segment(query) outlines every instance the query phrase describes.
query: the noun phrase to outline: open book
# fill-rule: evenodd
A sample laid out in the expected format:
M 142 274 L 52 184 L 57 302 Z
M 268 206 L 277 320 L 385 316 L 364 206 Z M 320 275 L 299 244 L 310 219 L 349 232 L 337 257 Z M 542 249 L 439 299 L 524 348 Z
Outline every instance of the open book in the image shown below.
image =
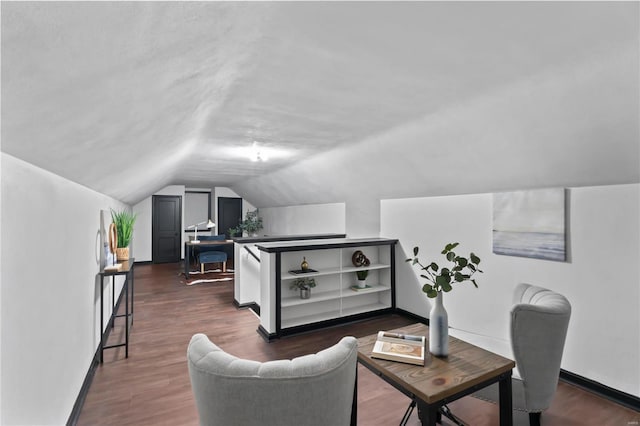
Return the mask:
M 424 366 L 425 356 L 425 336 L 420 336 L 400 334 L 391 332 L 379 331 L 372 353 L 372 358 L 376 358 L 407 363 Z

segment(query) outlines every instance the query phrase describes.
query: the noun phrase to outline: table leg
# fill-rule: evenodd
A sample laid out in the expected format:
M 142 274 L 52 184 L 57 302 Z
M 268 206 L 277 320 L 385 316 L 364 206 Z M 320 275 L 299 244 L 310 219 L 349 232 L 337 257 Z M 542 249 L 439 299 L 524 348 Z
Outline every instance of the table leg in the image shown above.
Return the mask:
M 115 311 L 114 313 L 115 305 L 115 276 L 116 275 L 112 276 L 112 300 L 111 319 L 111 324 L 112 330 L 115 326 Z
M 418 413 L 419 418 L 423 426 L 436 426 L 438 420 L 439 414 L 439 407 L 434 404 L 427 404 L 421 401 L 417 401 Z
M 512 373 L 510 370 L 499 382 L 499 398 L 500 420 L 500 426 L 513 426 L 512 400 L 512 384 L 511 379 Z
M 125 323 L 125 358 L 128 358 L 128 354 L 129 332 L 129 280 L 126 276 L 124 285 L 125 297 L 125 317 L 124 315 Z
M 133 324 L 134 301 L 134 266 L 132 263 L 130 271 L 131 289 L 131 324 Z
M 354 387 L 352 404 L 352 408 L 350 426 L 357 426 L 357 395 L 358 381 L 358 377 L 357 364 L 356 367 L 355 376 Z
M 100 284 L 100 322 L 99 326 L 100 338 L 99 361 L 101 363 L 103 363 L 103 349 L 104 345 L 103 336 L 104 336 L 103 329 L 103 318 L 104 314 L 103 299 L 103 285 L 104 277 L 101 273 Z
M 185 278 L 186 280 L 189 276 L 189 272 L 190 254 L 190 246 L 186 244 L 185 243 L 184 258 L 184 271 Z

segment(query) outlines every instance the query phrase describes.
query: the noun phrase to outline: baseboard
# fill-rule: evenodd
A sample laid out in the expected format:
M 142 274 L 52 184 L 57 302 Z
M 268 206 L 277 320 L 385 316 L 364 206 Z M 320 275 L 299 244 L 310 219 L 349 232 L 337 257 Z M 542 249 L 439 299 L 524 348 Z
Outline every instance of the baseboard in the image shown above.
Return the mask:
M 77 423 L 94 376 L 99 364 L 99 356 L 100 346 L 98 345 L 90 364 L 89 368 L 82 385 L 78 396 L 75 402 L 68 420 L 66 424 L 68 426 L 75 426 Z M 103 334 L 103 341 L 106 342 L 110 335 L 112 329 L 109 322 Z M 121 291 L 115 306 L 112 312 L 116 312 L 118 311 L 123 298 L 124 292 Z
M 250 309 L 254 311 L 257 315 L 260 315 L 260 305 L 254 302 L 244 303 L 240 304 L 235 298 L 233 301 L 234 306 L 238 309 Z
M 399 314 L 411 319 L 415 320 L 424 324 L 429 325 L 429 319 L 424 317 L 422 317 L 411 312 L 404 310 L 400 308 L 395 308 L 395 313 Z
M 78 396 L 74 404 L 72 411 L 66 424 L 68 426 L 73 426 L 77 425 L 86 397 L 88 394 L 94 376 L 96 371 L 99 364 L 98 360 L 99 356 L 99 348 L 98 348 L 92 360 Z
M 258 333 L 267 343 L 272 341 L 278 338 L 278 336 L 274 333 L 270 333 L 268 332 L 260 325 L 257 330 Z
M 137 266 L 142 265 L 150 265 L 154 263 L 151 261 L 135 261 L 135 265 Z
M 598 395 L 606 399 L 636 411 L 640 411 L 640 398 L 638 397 L 610 387 L 595 381 L 561 369 L 560 374 L 560 379 L 567 383 L 571 384 Z

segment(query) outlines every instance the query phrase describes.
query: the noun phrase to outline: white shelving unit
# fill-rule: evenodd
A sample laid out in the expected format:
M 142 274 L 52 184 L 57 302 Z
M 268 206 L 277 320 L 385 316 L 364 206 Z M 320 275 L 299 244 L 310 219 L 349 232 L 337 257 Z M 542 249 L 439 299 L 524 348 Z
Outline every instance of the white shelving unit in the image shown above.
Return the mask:
M 261 306 L 261 333 L 270 338 L 308 328 L 317 328 L 326 325 L 350 320 L 356 315 L 372 315 L 395 308 L 395 245 L 398 240 L 373 238 L 375 239 L 349 239 L 310 241 L 282 244 L 270 244 L 258 245 L 261 255 L 261 264 L 263 256 L 270 270 L 261 277 L 269 282 L 263 286 L 271 296 L 268 300 L 263 298 Z M 317 286 L 311 289 L 311 298 L 301 300 L 298 290 L 289 289 L 295 279 L 302 277 L 313 277 Z M 355 267 L 352 263 L 352 255 L 357 250 L 362 251 L 372 263 L 366 267 Z M 367 285 L 371 287 L 355 291 L 351 287 L 357 285 L 356 271 L 368 269 Z M 313 272 L 295 274 L 289 271 L 298 271 L 304 258 Z

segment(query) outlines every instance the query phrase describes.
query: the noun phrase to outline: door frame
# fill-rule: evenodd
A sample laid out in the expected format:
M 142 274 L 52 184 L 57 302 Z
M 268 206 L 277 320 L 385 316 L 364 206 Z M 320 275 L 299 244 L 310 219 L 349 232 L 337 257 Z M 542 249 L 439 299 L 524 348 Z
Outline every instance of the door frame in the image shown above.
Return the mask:
M 152 230 L 151 234 L 152 242 L 152 263 L 158 263 L 157 258 L 155 238 L 156 237 L 155 220 L 156 211 L 155 210 L 155 200 L 161 198 L 174 198 L 178 200 L 179 231 L 178 248 L 178 257 L 177 262 L 182 261 L 183 256 L 182 249 L 184 237 L 183 224 L 183 216 L 182 195 L 153 195 L 152 198 L 151 220 Z
M 240 200 L 240 215 L 239 222 L 241 222 L 243 218 L 242 219 L 243 207 L 243 197 L 217 197 L 217 203 L 216 207 L 217 221 L 218 227 L 221 222 L 222 224 L 221 215 L 222 210 L 221 207 L 221 201 L 229 199 L 236 200 Z M 226 230 L 222 230 L 219 226 L 217 230 L 218 235 L 222 234 L 226 234 Z

